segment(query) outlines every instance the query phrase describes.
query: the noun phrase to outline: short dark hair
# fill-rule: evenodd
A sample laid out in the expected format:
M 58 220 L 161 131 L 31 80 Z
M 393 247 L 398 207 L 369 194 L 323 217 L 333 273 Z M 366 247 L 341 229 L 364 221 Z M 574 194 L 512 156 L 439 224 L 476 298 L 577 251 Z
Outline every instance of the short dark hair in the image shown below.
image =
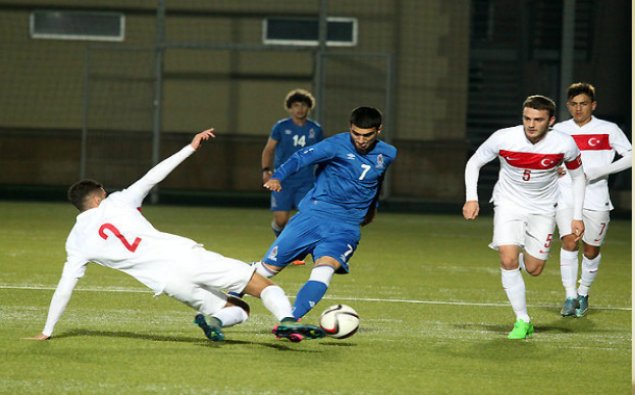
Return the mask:
M 365 106 L 361 106 L 354 109 L 351 114 L 350 119 L 351 124 L 363 129 L 369 129 L 373 128 L 378 129 L 382 126 L 382 113 L 377 109 L 373 107 Z
M 595 87 L 589 83 L 583 82 L 577 82 L 572 84 L 568 87 L 567 94 L 567 98 L 570 99 L 581 94 L 588 95 L 592 102 L 596 101 L 595 100 Z
M 523 108 L 530 108 L 538 110 L 547 110 L 549 113 L 549 117 L 554 116 L 556 111 L 556 106 L 555 101 L 548 97 L 541 95 L 534 95 L 527 97 L 523 105 Z
M 286 95 L 284 103 L 287 110 L 291 108 L 292 104 L 296 102 L 304 103 L 310 108 L 308 109 L 313 109 L 315 104 L 315 99 L 309 91 L 302 89 L 298 88 L 290 91 Z
M 68 190 L 67 195 L 68 199 L 78 210 L 83 211 L 87 210 L 86 203 L 87 198 L 104 187 L 101 184 L 93 180 L 89 179 L 85 179 L 77 182 L 71 186 Z

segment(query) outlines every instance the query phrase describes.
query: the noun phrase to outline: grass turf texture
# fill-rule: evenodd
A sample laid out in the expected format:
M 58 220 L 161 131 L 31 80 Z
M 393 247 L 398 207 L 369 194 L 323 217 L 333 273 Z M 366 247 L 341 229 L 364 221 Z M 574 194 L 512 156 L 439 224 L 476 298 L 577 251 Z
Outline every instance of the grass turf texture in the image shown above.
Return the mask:
M 505 394 L 520 390 L 536 393 L 628 393 L 631 389 L 631 221 L 612 221 L 600 273 L 591 291 L 589 316 L 579 319 L 559 317 L 563 295 L 558 266 L 559 243 L 555 243 L 545 271 L 538 279 L 525 277 L 529 310 L 537 329 L 533 338 L 522 342 L 505 339 L 515 320 L 500 284 L 497 254 L 486 247 L 491 238 L 491 216 L 467 223 L 458 212 L 455 216 L 380 213 L 373 224 L 363 229 L 363 238 L 351 264 L 352 274 L 335 277 L 326 298 L 305 319 L 315 324 L 324 308 L 337 303 L 349 304 L 359 312 L 362 326 L 356 335 L 346 340 L 324 339 L 295 344 L 275 339 L 270 333 L 275 321 L 256 299 L 248 298 L 253 314 L 246 324 L 226 329 L 226 341 L 220 344 L 207 341 L 192 321 L 195 311 L 165 296 L 153 298 L 150 291 L 125 274 L 90 264 L 50 342 L 21 340 L 42 330 L 52 292 L 58 281 L 65 258 L 64 241 L 74 222 L 75 210 L 69 204 L 0 202 L 0 350 L 0 393 L 59 393 L 300 394 L 445 394 L 468 393 Z M 247 261 L 258 260 L 272 241 L 269 212 L 264 209 L 241 209 L 146 206 L 143 212 L 159 230 L 190 237 L 212 250 Z M 310 272 L 308 266 L 288 268 L 274 279 L 293 297 Z

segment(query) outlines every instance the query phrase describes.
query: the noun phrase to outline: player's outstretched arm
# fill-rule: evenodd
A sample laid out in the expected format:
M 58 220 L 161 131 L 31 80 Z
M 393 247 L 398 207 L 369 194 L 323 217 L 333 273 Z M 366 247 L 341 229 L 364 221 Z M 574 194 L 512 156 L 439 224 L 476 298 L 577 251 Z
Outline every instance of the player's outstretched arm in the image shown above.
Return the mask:
M 191 143 L 191 145 L 194 150 L 198 150 L 202 144 L 203 141 L 207 141 L 211 138 L 215 138 L 215 134 L 213 133 L 214 129 L 215 128 L 212 128 L 205 130 L 195 135 Z
M 160 162 L 146 173 L 142 178 L 138 180 L 121 193 L 119 198 L 127 202 L 132 206 L 137 207 L 141 207 L 143 201 L 152 188 L 164 179 L 181 163 L 196 151 L 201 146 L 202 142 L 214 137 L 213 127 L 196 134 L 190 143 L 174 154 Z

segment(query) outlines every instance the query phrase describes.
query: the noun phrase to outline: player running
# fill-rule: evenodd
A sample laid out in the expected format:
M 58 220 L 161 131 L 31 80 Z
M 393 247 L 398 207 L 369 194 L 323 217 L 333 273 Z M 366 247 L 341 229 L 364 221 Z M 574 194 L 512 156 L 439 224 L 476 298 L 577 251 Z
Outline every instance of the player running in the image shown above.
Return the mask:
M 610 212 L 613 208 L 609 195 L 608 182 L 609 175 L 631 168 L 632 146 L 623 132 L 616 124 L 599 119 L 592 115 L 597 105 L 595 98 L 595 89 L 591 84 L 580 82 L 569 85 L 567 107 L 572 119 L 556 124 L 553 128 L 572 136 L 581 151 L 587 183 L 582 214 L 586 229 L 582 239 L 583 253 L 581 265 L 582 269 L 579 288 L 575 289 L 578 276 L 578 252 L 579 244 L 569 225 L 573 214 L 573 195 L 571 182 L 568 177 L 560 177 L 559 184 L 561 194 L 556 215 L 558 228 L 562 244 L 560 252 L 560 263 L 562 282 L 565 289 L 566 299 L 560 313 L 565 317 L 569 316 L 582 317 L 587 313 L 589 290 L 597 274 L 602 256 L 599 250 L 605 239 L 610 219 Z M 613 161 L 617 152 L 622 158 Z
M 67 259 L 58 285 L 52 298 L 46 323 L 43 332 L 31 339 L 46 340 L 50 338 L 56 324 L 63 313 L 80 278 L 84 276 L 88 263 L 92 262 L 127 273 L 154 291 L 155 295 L 165 293 L 198 311 L 195 322 L 210 340 L 219 341 L 224 339 L 222 328 L 242 323 L 248 318 L 249 306 L 242 300 L 227 296 L 222 290 L 241 292 L 260 298 L 265 306 L 280 322 L 274 329 L 275 335 L 296 342 L 306 339 L 324 337 L 324 331 L 316 326 L 300 324 L 292 317 L 291 305 L 283 290 L 268 279 L 254 272 L 254 268 L 245 263 L 204 249 L 202 245 L 190 239 L 158 231 L 140 212 L 141 204 L 151 189 L 201 146 L 202 142 L 215 137 L 211 128 L 195 135 L 192 142 L 175 154 L 159 163 L 140 179 L 123 191 L 112 193 L 107 197 L 102 185 L 92 180 L 81 180 L 69 189 L 69 200 L 81 211 L 66 241 Z
M 345 274 L 349 272 L 349 261 L 356 249 L 361 237 L 360 227 L 370 223 L 374 217 L 383 179 L 386 171 L 396 157 L 397 151 L 395 147 L 378 139 L 382 129 L 382 114 L 374 107 L 357 107 L 350 115 L 350 131 L 337 134 L 314 145 L 297 152 L 273 173 L 272 177 L 264 186 L 271 191 L 281 191 L 284 180 L 303 169 L 318 165 L 315 185 L 300 203 L 298 211 L 271 246 L 260 262 L 256 263 L 256 271 L 266 277 L 272 277 L 293 261 L 312 254 L 314 263 L 309 279 L 298 292 L 293 308 L 294 317 L 301 318 L 311 310 L 325 295 L 334 273 Z
M 525 285 L 519 266 L 523 266 L 530 275 L 537 276 L 542 272 L 551 247 L 555 225 L 555 213 L 558 196 L 558 168 L 563 162 L 569 171 L 573 185 L 573 198 L 571 228 L 575 238 L 579 239 L 585 231 L 582 219 L 582 209 L 585 182 L 579 150 L 571 137 L 561 132 L 550 130 L 555 121 L 555 102 L 544 96 L 536 95 L 527 97 L 523 105 L 523 125 L 498 130 L 487 139 L 467 162 L 465 172 L 466 202 L 463 208 L 463 217 L 468 220 L 475 220 L 479 213 L 477 186 L 480 168 L 498 156 L 500 163 L 499 177 L 490 200 L 494 203 L 494 222 L 493 241 L 489 246 L 499 252 L 502 284 L 516 316 L 514 327 L 508 335 L 508 339 L 523 339 L 532 335 L 535 329 L 527 312 Z
M 262 166 L 262 180 L 264 185 L 268 182 L 274 170 L 280 167 L 295 152 L 323 140 L 323 132 L 321 126 L 316 122 L 307 117 L 315 105 L 315 100 L 311 93 L 303 89 L 295 89 L 287 93 L 284 102 L 284 107 L 289 113 L 289 117 L 279 120 L 272 128 L 270 135 L 262 152 L 261 162 Z M 282 191 L 271 191 L 271 210 L 273 214 L 272 229 L 276 238 L 286 225 L 291 215 L 291 211 L 297 208 L 301 200 L 312 187 L 315 179 L 314 167 L 307 167 L 288 177 L 284 181 Z

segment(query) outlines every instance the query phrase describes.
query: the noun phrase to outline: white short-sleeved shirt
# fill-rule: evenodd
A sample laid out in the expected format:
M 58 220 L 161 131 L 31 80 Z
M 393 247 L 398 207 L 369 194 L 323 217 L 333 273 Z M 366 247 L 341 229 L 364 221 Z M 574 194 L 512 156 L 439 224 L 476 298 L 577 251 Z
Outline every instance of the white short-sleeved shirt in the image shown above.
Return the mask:
M 632 150 L 632 146 L 623 132 L 616 124 L 593 117 L 590 122 L 580 127 L 571 119 L 554 125 L 554 129 L 570 135 L 574 139 L 582 154 L 582 159 L 585 169 L 600 167 L 605 167 L 612 163 L 616 153 L 621 155 Z M 614 208 L 610 200 L 608 185 L 608 175 L 587 184 L 584 203 L 584 209 L 598 211 L 609 211 Z M 560 207 L 571 207 L 573 201 L 571 181 L 569 177 L 561 177 L 558 183 L 561 195 L 559 202 Z
M 534 144 L 527 139 L 522 125 L 513 127 L 501 129 L 492 134 L 477 150 L 473 157 L 479 167 L 498 157 L 500 162 L 499 177 L 494 189 L 491 201 L 498 206 L 514 206 L 525 210 L 529 213 L 554 213 L 557 205 L 558 197 L 557 178 L 558 180 L 557 167 L 564 163 L 569 169 L 575 169 L 581 167 L 580 152 L 573 139 L 567 134 L 554 130 L 549 131 L 542 140 Z M 470 190 L 475 194 L 475 181 L 466 180 L 468 192 L 467 200 L 474 200 L 475 196 L 470 196 Z

